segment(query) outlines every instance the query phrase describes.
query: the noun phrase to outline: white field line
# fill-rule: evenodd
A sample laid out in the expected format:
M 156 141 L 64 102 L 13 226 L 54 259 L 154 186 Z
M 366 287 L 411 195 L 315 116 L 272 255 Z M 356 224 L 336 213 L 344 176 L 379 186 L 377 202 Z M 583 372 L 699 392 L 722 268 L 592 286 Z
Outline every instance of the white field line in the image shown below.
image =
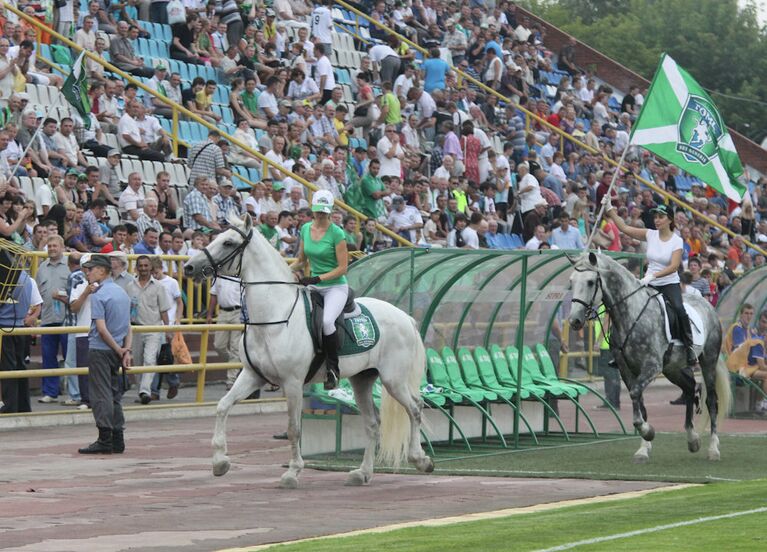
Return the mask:
M 383 533 L 402 529 L 420 527 L 439 527 L 452 524 L 501 518 L 511 516 L 543 512 L 573 506 L 602 503 L 641 497 L 649 494 L 672 491 L 700 486 L 697 484 L 677 484 L 664 487 L 619 493 L 585 498 L 565 500 L 552 503 L 546 503 L 523 507 L 504 509 L 500 510 L 413 521 L 340 533 L 302 539 L 238 548 L 221 549 L 219 552 L 254 552 L 266 550 L 282 545 L 336 538 L 342 538 L 368 534 Z
M 534 552 L 556 552 L 573 549 L 577 547 L 590 545 L 642 535 L 649 534 L 676 528 L 694 525 L 702 523 L 724 519 L 729 519 L 753 514 L 767 512 L 767 506 L 754 509 L 713 516 L 709 516 L 668 524 L 611 535 L 582 540 L 549 548 L 538 550 Z

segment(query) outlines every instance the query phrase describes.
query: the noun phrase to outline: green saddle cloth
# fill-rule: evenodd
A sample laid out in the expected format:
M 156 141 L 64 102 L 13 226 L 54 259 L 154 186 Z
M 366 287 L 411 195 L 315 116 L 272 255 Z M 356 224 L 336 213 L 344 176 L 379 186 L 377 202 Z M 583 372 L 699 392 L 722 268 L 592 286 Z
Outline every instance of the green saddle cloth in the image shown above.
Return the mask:
M 360 310 L 360 314 L 351 318 L 344 318 L 343 327 L 339 335 L 341 345 L 338 356 L 347 356 L 364 353 L 374 347 L 380 339 L 380 331 L 377 322 L 368 308 L 357 301 Z M 304 294 L 307 327 L 312 335 L 315 343 L 321 342 L 314 333 L 312 322 L 312 314 L 308 298 Z

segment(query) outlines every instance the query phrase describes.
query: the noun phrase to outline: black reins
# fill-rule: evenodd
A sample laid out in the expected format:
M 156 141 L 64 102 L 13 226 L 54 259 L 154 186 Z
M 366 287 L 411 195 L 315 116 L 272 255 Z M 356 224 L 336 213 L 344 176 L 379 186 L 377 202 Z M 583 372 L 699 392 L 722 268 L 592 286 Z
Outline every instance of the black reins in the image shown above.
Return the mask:
M 602 301 L 609 315 L 611 321 L 614 319 L 613 310 L 619 305 L 624 302 L 637 293 L 646 287 L 641 285 L 614 303 L 610 304 L 604 292 L 604 286 L 602 282 L 601 274 L 598 268 L 594 271 L 597 275 L 597 280 L 592 297 L 589 303 L 574 297 L 571 302 L 583 305 L 587 319 L 592 320 L 598 317 L 598 308 L 595 308 L 594 303 L 598 290 L 603 289 Z M 624 337 L 622 345 L 617 349 L 623 354 L 628 339 L 637 323 L 651 302 L 649 300 L 644 303 L 641 311 L 634 319 L 629 329 Z M 652 299 L 663 293 L 655 289 L 654 293 L 651 292 L 649 298 Z M 573 267 L 578 272 L 584 272 L 591 271 Z

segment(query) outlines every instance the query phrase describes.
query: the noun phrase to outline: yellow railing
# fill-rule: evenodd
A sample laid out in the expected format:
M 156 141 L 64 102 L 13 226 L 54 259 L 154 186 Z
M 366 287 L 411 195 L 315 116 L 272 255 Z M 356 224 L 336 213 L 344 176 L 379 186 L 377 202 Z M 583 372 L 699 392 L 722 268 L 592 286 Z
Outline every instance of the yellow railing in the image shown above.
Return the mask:
M 173 110 L 173 133 L 177 137 L 178 129 L 178 118 L 181 114 L 211 130 L 217 131 L 231 143 L 254 156 L 267 165 L 298 182 L 311 191 L 318 191 L 317 186 L 298 175 L 286 169 L 281 165 L 272 161 L 259 152 L 200 117 L 186 108 L 155 92 L 126 72 L 120 69 L 92 52 L 85 50 L 70 39 L 47 27 L 34 18 L 22 12 L 15 7 L 1 0 L 2 7 L 12 12 L 29 23 L 35 28 L 49 34 L 78 53 L 84 51 L 86 56 L 122 78 L 135 85 L 146 93 L 152 95 Z M 384 226 L 377 223 L 377 228 L 382 232 L 403 246 L 414 246 L 410 242 Z M 342 201 L 338 200 L 335 205 L 363 220 L 368 218 L 363 214 Z
M 192 324 L 196 320 L 194 316 L 195 310 L 199 312 L 203 310 L 208 311 L 210 304 L 210 293 L 203 294 L 203 290 L 209 290 L 213 280 L 209 277 L 202 282 L 196 282 L 192 279 L 183 277 L 183 263 L 191 258 L 186 255 L 147 255 L 151 257 L 157 257 L 164 261 L 172 263 L 174 269 L 171 276 L 178 281 L 180 289 L 186 293 L 187 298 L 185 319 L 188 324 Z M 46 251 L 30 251 L 26 253 L 31 258 L 29 273 L 34 278 L 40 265 L 48 256 Z M 128 263 L 127 269 L 130 273 L 134 261 L 142 255 L 138 254 L 127 255 Z M 296 259 L 285 259 L 290 266 L 295 263 Z
M 740 237 L 750 247 L 766 256 L 767 254 L 763 249 L 747 240 L 744 236 L 737 234 L 728 228 L 719 224 L 716 220 L 710 218 L 693 207 L 640 176 L 636 175 L 637 180 L 668 200 L 684 208 L 713 226 L 723 231 L 732 237 Z M 600 157 L 609 164 L 624 171 L 629 171 L 624 167 L 619 167 L 618 163 L 557 127 L 523 107 L 516 104 L 516 108 L 526 114 L 528 121 L 532 118 L 545 127 L 558 134 L 561 138 L 569 141 L 581 148 Z M 430 53 L 422 47 L 385 25 L 375 20 L 343 0 L 335 0 L 335 2 L 350 11 L 365 19 L 374 25 L 399 39 L 428 57 Z M 450 68 L 463 78 L 471 82 L 487 93 L 495 96 L 506 103 L 513 104 L 511 100 L 497 91 L 462 71 L 450 63 Z
M 242 368 L 242 363 L 236 362 L 226 362 L 208 363 L 207 356 L 210 332 L 225 331 L 244 331 L 244 325 L 238 324 L 198 324 L 179 326 L 132 326 L 133 333 L 164 333 L 180 331 L 184 333 L 201 333 L 200 355 L 199 362 L 195 364 L 152 366 L 137 366 L 129 369 L 127 373 L 131 374 L 181 372 L 197 372 L 196 402 L 202 402 L 204 398 L 204 389 L 207 370 L 214 371 Z M 0 371 L 0 380 L 6 379 L 76 375 L 88 375 L 88 368 L 84 367 L 71 368 L 43 369 Z M 82 333 L 89 333 L 90 327 L 43 327 L 3 328 L 0 336 L 51 335 Z

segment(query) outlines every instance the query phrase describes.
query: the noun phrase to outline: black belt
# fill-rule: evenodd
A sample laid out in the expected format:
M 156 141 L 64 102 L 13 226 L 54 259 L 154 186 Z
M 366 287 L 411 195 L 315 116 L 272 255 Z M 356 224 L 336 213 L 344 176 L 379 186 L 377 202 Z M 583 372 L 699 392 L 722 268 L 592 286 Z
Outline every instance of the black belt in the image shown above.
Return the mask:
M 227 312 L 233 312 L 238 310 L 242 310 L 240 306 L 230 307 L 222 307 L 220 306 L 219 308 L 224 311 Z

